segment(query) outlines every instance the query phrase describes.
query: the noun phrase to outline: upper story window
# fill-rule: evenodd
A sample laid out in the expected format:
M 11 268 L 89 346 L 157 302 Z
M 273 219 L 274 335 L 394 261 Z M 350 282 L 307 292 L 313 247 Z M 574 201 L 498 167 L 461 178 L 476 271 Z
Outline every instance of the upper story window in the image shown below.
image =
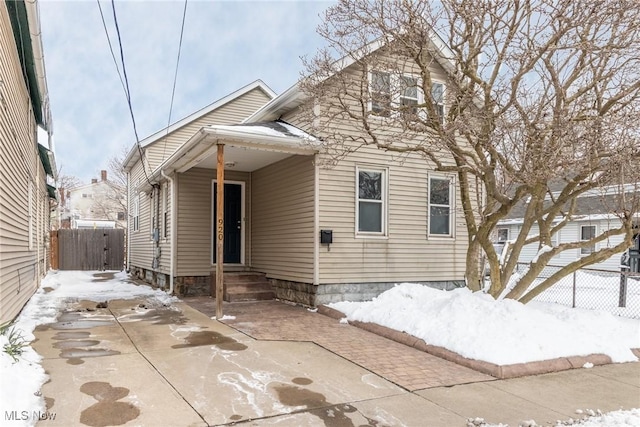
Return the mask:
M 417 114 L 417 105 L 420 101 L 418 97 L 419 93 L 418 84 L 418 79 L 413 77 L 403 76 L 402 81 L 403 84 L 400 93 L 400 106 L 407 107 L 406 112 L 414 115 Z
M 391 75 L 388 73 L 377 71 L 371 71 L 371 78 L 370 86 L 371 96 L 371 111 L 377 115 L 387 117 L 390 115 L 391 103 Z
M 356 230 L 358 235 L 384 236 L 386 233 L 386 212 L 387 208 L 386 204 L 387 182 L 387 171 L 384 169 L 371 169 L 358 167 L 356 170 L 358 187 L 356 196 Z
M 444 121 L 444 84 L 437 82 L 433 82 L 432 85 L 431 92 L 432 98 L 434 102 L 434 106 L 436 113 L 440 118 L 440 122 L 443 123 Z
M 418 108 L 418 105 L 424 105 L 425 99 L 422 89 L 422 80 L 416 76 L 408 75 L 398 75 L 375 70 L 370 72 L 370 110 L 374 115 L 384 117 L 390 117 L 394 109 L 400 113 L 405 115 L 414 116 L 418 114 L 420 109 L 424 112 L 425 109 Z M 435 112 L 439 117 L 440 122 L 444 123 L 445 105 L 445 88 L 443 83 L 439 82 L 432 82 L 431 91 L 431 96 L 433 101 Z
M 453 205 L 455 190 L 452 177 L 441 175 L 429 176 L 428 200 L 429 208 L 429 223 L 428 227 L 430 236 L 447 237 L 453 237 L 454 211 L 454 205 Z

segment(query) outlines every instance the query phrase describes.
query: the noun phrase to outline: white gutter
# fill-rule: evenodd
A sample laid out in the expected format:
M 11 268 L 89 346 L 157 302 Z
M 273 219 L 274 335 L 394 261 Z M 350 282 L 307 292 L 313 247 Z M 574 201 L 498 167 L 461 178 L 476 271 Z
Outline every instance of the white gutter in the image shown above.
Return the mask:
M 130 194 L 131 196 L 130 177 L 130 173 L 128 170 L 127 175 L 127 253 L 126 270 L 128 271 L 130 268 L 131 246 L 131 201 Z
M 53 127 L 49 102 L 48 90 L 47 85 L 41 34 L 41 30 L 38 6 L 35 0 L 30 1 L 28 0 L 24 2 L 26 8 L 27 16 L 31 39 L 38 88 L 41 98 L 45 129 L 50 133 L 53 133 Z
M 170 279 L 169 294 L 173 296 L 174 290 L 175 261 L 175 238 L 176 232 L 175 228 L 176 218 L 176 197 L 175 190 L 174 179 L 169 176 L 161 169 L 161 175 L 169 181 L 171 185 L 170 192 L 171 190 L 171 214 L 170 247 Z
M 308 155 L 314 154 L 318 151 L 309 144 L 309 140 L 302 137 L 283 136 L 263 134 L 258 132 L 248 132 L 242 129 L 233 129 L 233 125 L 224 128 L 216 127 L 203 127 L 180 147 L 149 176 L 149 181 L 154 182 L 161 176 L 161 171 L 170 174 L 176 171 L 181 171 L 196 159 L 201 159 L 213 154 L 217 150 L 216 143 L 220 140 L 224 141 L 225 145 L 267 151 L 280 152 L 293 154 Z M 148 182 L 142 185 L 141 189 L 148 189 Z

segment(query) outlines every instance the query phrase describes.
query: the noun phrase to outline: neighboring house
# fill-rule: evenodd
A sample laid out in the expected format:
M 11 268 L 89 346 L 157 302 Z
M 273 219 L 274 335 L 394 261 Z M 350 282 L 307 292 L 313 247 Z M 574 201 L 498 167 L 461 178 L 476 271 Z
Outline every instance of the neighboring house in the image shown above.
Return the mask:
M 572 219 L 557 233 L 552 236 L 552 245 L 573 242 L 590 239 L 610 229 L 619 227 L 620 221 L 613 212 L 620 208 L 620 195 L 625 194 L 628 200 L 638 197 L 639 184 L 627 184 L 623 186 L 613 186 L 589 191 L 577 199 L 576 210 Z M 550 260 L 549 265 L 564 266 L 582 257 L 602 248 L 614 247 L 622 241 L 623 235 L 616 235 L 591 247 L 565 250 Z M 526 208 L 526 202 L 515 207 L 508 218 L 498 223 L 496 230 L 496 242 L 503 242 L 515 239 L 519 233 L 523 223 L 522 218 Z M 588 266 L 588 268 L 619 271 L 622 254 L 617 254 L 602 262 Z M 538 251 L 538 243 L 524 246 L 519 258 L 519 262 L 527 263 L 534 259 Z M 640 249 L 640 217 L 636 222 L 636 227 L 639 231 L 635 235 L 633 249 Z M 535 225 L 529 235 L 536 235 L 538 229 Z
M 224 272 L 250 271 L 263 273 L 269 280 L 278 298 L 314 306 L 331 301 L 368 299 L 402 281 L 422 282 L 442 287 L 463 286 L 468 233 L 463 218 L 456 210 L 460 198 L 455 176 L 434 172 L 419 154 L 406 154 L 402 158 L 372 147 L 364 147 L 347 155 L 335 164 L 318 142 L 328 135 L 310 135 L 313 126 L 298 108 L 308 100 L 297 84 L 277 97 L 258 80 L 143 141 L 140 149 L 134 146 L 123 164 L 129 176 L 129 270 L 173 292 L 175 286 L 180 294 L 208 291 L 216 260 L 214 236 L 217 144 L 224 144 L 225 183 Z M 434 60 L 433 73 L 444 82 L 445 70 Z M 349 129 L 352 123 L 335 119 L 335 126 Z M 360 67 L 355 61 L 344 62 L 344 67 Z M 230 283 L 225 274 L 225 287 Z
M 100 180 L 93 178 L 90 184 L 82 185 L 68 190 L 60 189 L 65 194 L 61 198 L 61 228 L 126 228 L 126 195 L 118 192 L 116 186 L 108 180 L 108 174 L 106 170 L 102 170 Z
M 13 319 L 36 290 L 48 267 L 48 249 L 52 201 L 55 197 L 54 181 L 56 168 L 50 144 L 51 122 L 43 56 L 39 18 L 36 1 L 7 1 L 0 4 L 0 324 Z M 38 136 L 46 131 L 48 137 L 38 143 Z

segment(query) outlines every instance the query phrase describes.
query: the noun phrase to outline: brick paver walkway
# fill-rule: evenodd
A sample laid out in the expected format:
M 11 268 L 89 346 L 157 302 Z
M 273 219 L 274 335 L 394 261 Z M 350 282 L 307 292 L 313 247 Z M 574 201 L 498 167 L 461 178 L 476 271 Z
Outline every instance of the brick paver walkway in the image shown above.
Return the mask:
M 314 312 L 302 307 L 275 301 L 263 301 L 259 302 L 224 303 L 224 316 L 234 316 L 236 319 L 224 320 L 226 324 L 258 340 L 311 341 L 410 391 L 428 388 L 493 380 L 493 377 L 486 375 L 415 349 Z M 209 316 L 215 316 L 215 300 L 208 297 L 191 297 L 183 299 L 186 303 Z

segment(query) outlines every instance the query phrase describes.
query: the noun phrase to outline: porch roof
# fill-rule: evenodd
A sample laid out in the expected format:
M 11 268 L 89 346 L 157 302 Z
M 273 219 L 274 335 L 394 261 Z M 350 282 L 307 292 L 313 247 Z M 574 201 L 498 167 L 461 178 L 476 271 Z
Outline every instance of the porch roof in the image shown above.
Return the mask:
M 194 167 L 215 168 L 217 164 L 216 157 L 218 143 L 225 144 L 225 166 L 230 169 L 250 172 L 290 156 L 295 155 L 310 155 L 318 152 L 320 140 L 287 122 L 277 121 L 250 123 L 235 125 L 211 125 L 202 128 L 178 149 L 153 172 L 141 189 L 144 190 L 151 186 L 149 182 L 158 182 L 163 174 L 170 174 L 176 172 L 184 172 Z

